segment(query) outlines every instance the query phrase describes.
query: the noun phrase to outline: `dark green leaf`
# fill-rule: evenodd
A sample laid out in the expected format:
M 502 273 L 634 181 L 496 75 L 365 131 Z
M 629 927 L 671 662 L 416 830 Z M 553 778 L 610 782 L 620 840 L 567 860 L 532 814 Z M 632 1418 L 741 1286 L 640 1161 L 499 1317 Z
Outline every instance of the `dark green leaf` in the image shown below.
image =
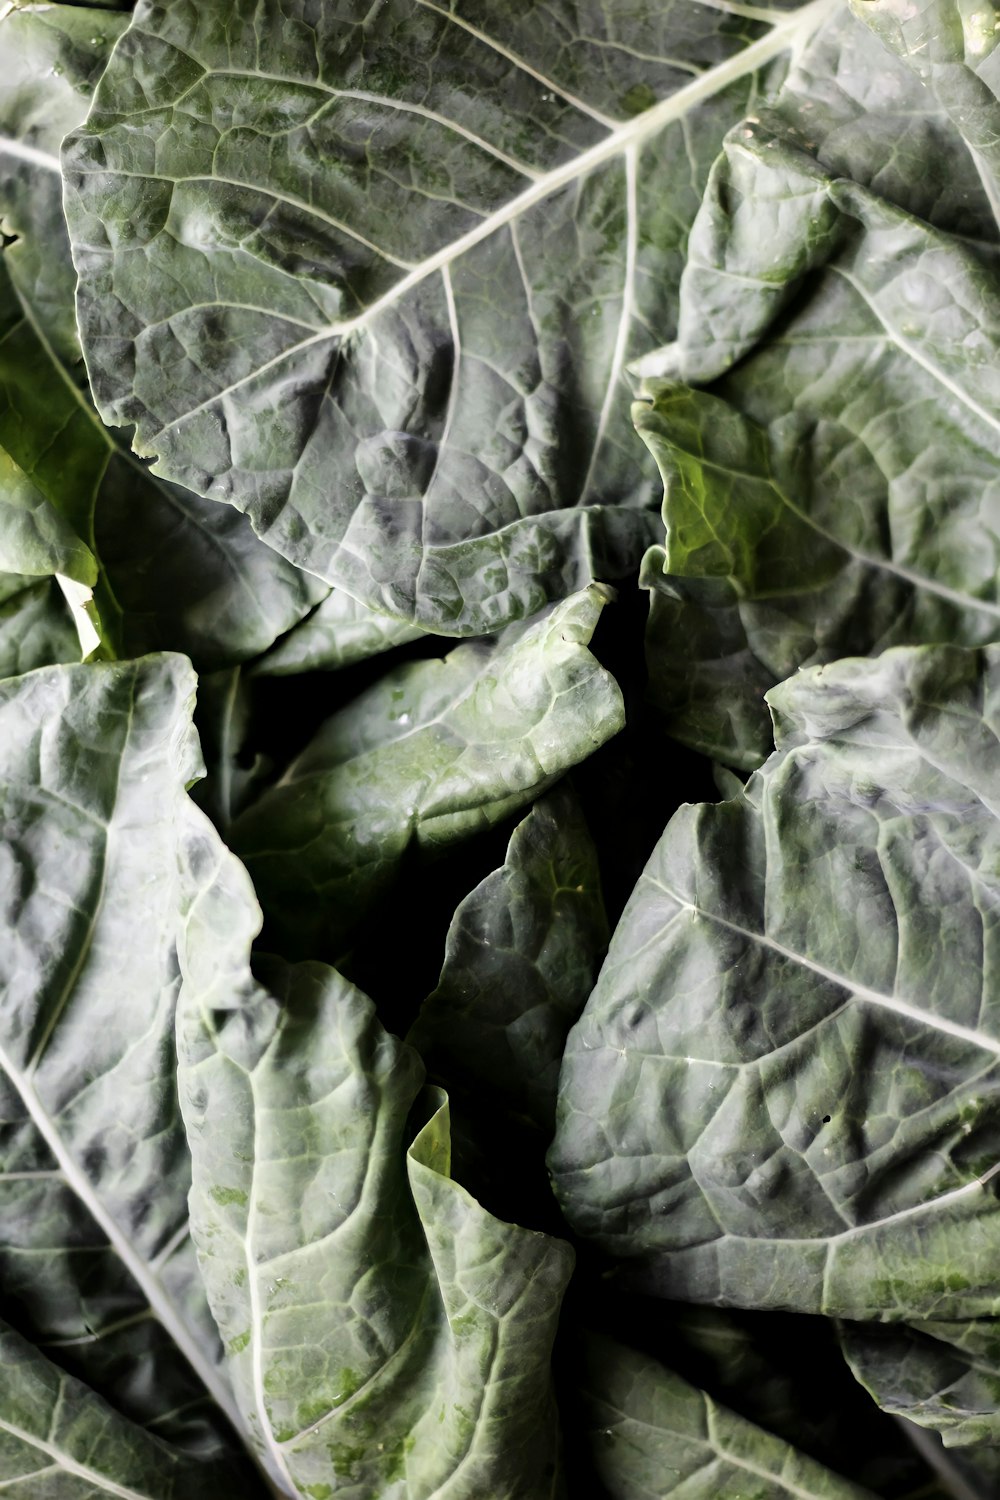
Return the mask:
M 669 1495 L 689 1500 L 863 1500 L 875 1500 L 870 1492 L 840 1477 L 771 1434 L 731 1412 L 657 1362 L 602 1336 L 587 1340 L 582 1381 L 588 1443 L 595 1472 L 610 1500 L 660 1500 Z
M 671 336 L 684 240 L 720 136 L 756 96 L 762 70 L 811 33 L 831 0 L 788 13 L 682 3 L 578 4 L 545 11 L 525 0 L 497 12 L 480 3 L 458 10 L 431 0 L 353 0 L 332 10 L 299 0 L 250 12 L 237 0 L 179 6 L 143 0 L 98 89 L 88 124 L 66 142 L 64 164 L 85 348 L 99 410 L 108 422 L 136 424 L 138 451 L 156 456 L 158 472 L 248 512 L 261 536 L 286 556 L 371 606 L 440 633 L 491 632 L 592 581 L 630 571 L 651 537 L 651 484 L 628 433 L 622 374 L 626 359 Z
M 984 643 L 1000 634 L 996 557 L 1000 552 L 1000 507 L 994 457 L 1000 424 L 1000 300 L 991 178 L 945 111 L 912 70 L 876 44 L 863 24 L 846 14 L 829 24 L 794 72 L 774 111 L 751 117 L 729 135 L 694 226 L 682 286 L 678 341 L 637 366 L 649 377 L 635 419 L 665 478 L 666 551 L 646 561 L 645 584 L 653 590 L 650 645 L 652 689 L 670 732 L 745 769 L 759 763 L 769 743 L 760 690 L 803 666 L 911 642 Z M 994 135 L 1000 127 L 1000 105 L 994 101 Z M 713 380 L 712 393 L 689 389 Z M 957 53 L 951 71 L 967 72 Z
M 327 591 L 319 581 L 301 574 L 259 543 L 244 518 L 154 477 L 101 422 L 85 390 L 73 305 L 75 280 L 62 213 L 58 150 L 62 135 L 81 120 L 89 104 L 89 92 L 126 17 L 47 4 L 13 11 L 0 20 L 0 223 L 17 238 L 4 250 L 0 267 L 0 443 L 102 564 L 96 594 L 104 642 L 115 654 L 134 655 L 162 647 L 184 650 L 205 668 L 245 659 L 267 648 Z
M 247 959 L 260 916 L 245 872 L 193 807 L 185 824 L 189 916 L 182 952 L 183 986 L 179 1027 L 181 1094 L 194 1161 L 192 1220 L 204 1278 L 227 1351 L 238 1399 L 258 1446 L 284 1495 L 361 1500 L 429 1500 L 436 1495 L 532 1500 L 561 1493 L 549 1357 L 561 1295 L 573 1260 L 568 1245 L 491 1218 L 449 1175 L 449 1126 L 444 1095 L 419 1102 L 423 1071 L 415 1052 L 381 1029 L 370 1001 L 330 968 L 268 961 L 254 980 Z
M 482 1120 L 510 1114 L 531 1120 L 549 1138 L 552 1129 L 559 1067 L 567 1032 L 583 1008 L 608 939 L 595 852 L 577 802 L 568 790 L 562 787 L 541 800 L 513 833 L 504 866 L 487 877 L 458 908 L 448 936 L 445 959 L 438 987 L 426 1001 L 408 1038 L 438 1080 L 464 1097 Z
M 518 811 L 622 727 L 624 709 L 617 685 L 586 648 L 608 595 L 597 585 L 556 605 L 537 619 L 510 627 L 496 643 L 465 643 L 440 660 L 420 661 L 395 669 L 328 721 L 276 785 L 234 822 L 232 845 L 246 860 L 276 940 L 294 956 L 337 952 L 346 935 L 392 880 L 409 844 L 438 849 Z
M 233 1474 L 224 1465 L 180 1452 L 126 1420 L 94 1392 L 50 1362 L 14 1331 L 0 1322 L 0 1488 L 14 1500 L 101 1500 L 219 1500 L 231 1493 L 226 1482 Z
M 680 809 L 665 832 L 619 926 L 597 987 L 569 1041 L 560 1086 L 560 1124 L 551 1160 L 558 1192 L 573 1226 L 620 1256 L 637 1258 L 637 1281 L 673 1298 L 881 1319 L 977 1317 L 1000 1313 L 1000 1217 L 992 1178 L 1000 1152 L 1000 1030 L 992 984 L 1000 913 L 1000 654 L 928 647 L 891 650 L 875 661 L 847 661 L 802 673 L 770 694 L 779 748 L 734 800 Z
M 164 656 L 132 664 L 48 668 L 0 683 L 0 819 L 5 833 L 0 856 L 0 1086 L 3 1124 L 0 1133 L 0 1271 L 7 1317 L 49 1355 L 84 1378 L 131 1418 L 203 1443 L 233 1400 L 217 1367 L 218 1351 L 187 1232 L 188 1157 L 175 1091 L 173 1045 L 178 904 L 175 822 L 186 784 L 199 770 L 190 724 L 195 679 L 184 659 Z

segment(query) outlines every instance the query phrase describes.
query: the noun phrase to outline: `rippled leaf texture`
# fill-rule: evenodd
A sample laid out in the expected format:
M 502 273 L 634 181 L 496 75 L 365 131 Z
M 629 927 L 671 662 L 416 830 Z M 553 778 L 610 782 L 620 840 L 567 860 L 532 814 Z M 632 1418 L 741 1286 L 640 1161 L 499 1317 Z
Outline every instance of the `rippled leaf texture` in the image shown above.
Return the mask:
M 543 10 L 523 0 L 499 12 L 485 4 L 354 0 L 333 10 L 312 0 L 270 1 L 252 11 L 234 0 L 183 7 L 143 0 L 101 83 L 87 124 L 65 144 L 67 208 L 81 283 L 78 307 L 94 394 L 105 420 L 136 425 L 138 451 L 155 456 L 158 472 L 248 512 L 259 534 L 286 556 L 373 607 L 447 634 L 490 632 L 598 578 L 631 569 L 651 533 L 652 486 L 629 434 L 621 375 L 626 360 L 671 336 L 682 246 L 720 136 L 756 96 L 759 70 L 808 33 L 829 0 L 788 14 L 685 3 L 586 3 Z
M 608 595 L 596 585 L 550 608 L 539 619 L 514 625 L 495 643 L 463 643 L 444 658 L 407 664 L 389 673 L 330 719 L 278 782 L 233 823 L 232 846 L 246 861 L 268 919 L 271 936 L 293 957 L 336 952 L 350 930 L 394 878 L 407 847 L 441 848 L 513 814 L 623 727 L 623 704 L 617 685 L 586 648 Z
M 110 1496 L 118 1500 L 216 1500 L 227 1493 L 227 1469 L 180 1452 L 129 1422 L 90 1389 L 55 1366 L 13 1330 L 0 1323 L 0 1482 L 6 1495 L 22 1500 L 96 1500 Z
M 0 1257 L 6 1316 L 52 1358 L 84 1378 L 131 1418 L 194 1440 L 206 1439 L 229 1397 L 216 1365 L 216 1343 L 187 1233 L 188 1159 L 176 1096 L 172 1039 L 177 985 L 175 943 L 178 898 L 174 817 L 199 760 L 189 723 L 194 677 L 181 657 L 163 657 L 130 664 L 48 668 L 0 684 L 0 823 L 5 831 L 0 853 L 0 1212 L 4 1227 Z
M 17 238 L 4 249 L 0 269 L 0 442 L 102 563 L 97 599 L 107 645 L 116 653 L 132 655 L 163 646 L 184 650 L 205 668 L 244 659 L 265 649 L 326 593 L 320 581 L 303 576 L 259 543 L 242 517 L 154 478 L 102 424 L 86 392 L 73 307 L 75 277 L 62 213 L 58 153 L 61 136 L 84 117 L 93 85 L 127 17 L 51 4 L 11 12 L 0 21 L 0 224 Z
M 846 14 L 828 26 L 789 81 L 776 110 L 749 119 L 728 137 L 694 227 L 682 285 L 679 340 L 639 365 L 670 380 L 650 380 L 635 419 L 665 478 L 666 548 L 648 558 L 643 580 L 652 590 L 650 653 L 654 690 L 673 733 L 746 769 L 758 764 L 770 746 L 761 689 L 808 664 L 911 642 L 954 641 L 975 645 L 997 637 L 1000 621 L 996 584 L 1000 512 L 994 459 L 1000 414 L 995 378 L 1000 322 L 992 178 L 918 74 L 879 45 L 862 23 Z M 959 48 L 950 72 L 966 73 Z M 993 100 L 993 130 L 1000 128 L 1000 104 Z M 711 393 L 688 388 L 714 380 Z M 697 650 L 677 651 L 690 636 Z
M 717 1404 L 712 1398 L 654 1360 L 601 1336 L 587 1340 L 581 1379 L 587 1430 L 585 1434 L 596 1474 L 610 1500 L 657 1500 L 666 1495 L 682 1496 L 684 1500 L 812 1500 L 873 1500 L 872 1493 L 837 1475 L 776 1437 Z
M 561 1296 L 573 1260 L 568 1245 L 492 1218 L 449 1175 L 449 1117 L 443 1094 L 420 1100 L 423 1071 L 415 1052 L 381 1029 L 370 1001 L 333 970 L 314 963 L 291 967 L 271 959 L 252 978 L 247 962 L 260 914 L 245 872 L 193 807 L 186 825 L 189 915 L 182 948 L 183 989 L 179 1013 L 180 1089 L 194 1162 L 192 1221 L 209 1298 L 225 1342 L 239 1403 L 283 1494 L 349 1500 L 479 1500 L 484 1495 L 523 1500 L 560 1493 L 549 1358 Z
M 560 1063 L 567 1032 L 586 1002 L 608 939 L 596 854 L 578 804 L 567 788 L 559 788 L 538 803 L 512 835 L 504 865 L 486 878 L 460 905 L 450 927 L 439 985 L 426 1001 L 408 1038 L 438 1080 L 461 1093 L 484 1121 L 499 1114 L 520 1116 L 551 1136 Z
M 397 646 L 420 638 L 423 632 L 407 623 L 370 609 L 339 589 L 333 589 L 310 615 L 279 641 L 276 645 L 255 667 L 256 675 L 288 675 L 305 671 L 338 669 L 370 658 Z
M 560 1125 L 551 1160 L 558 1192 L 573 1225 L 618 1255 L 636 1258 L 640 1284 L 680 1299 L 888 1320 L 993 1316 L 1000 1310 L 1000 1221 L 993 1173 L 1000 1154 L 1000 1026 L 992 982 L 1000 911 L 1000 658 L 997 649 L 896 648 L 874 661 L 847 661 L 803 673 L 770 693 L 778 749 L 732 801 L 683 808 L 672 818 L 622 918 L 595 992 L 569 1040 L 560 1087 Z

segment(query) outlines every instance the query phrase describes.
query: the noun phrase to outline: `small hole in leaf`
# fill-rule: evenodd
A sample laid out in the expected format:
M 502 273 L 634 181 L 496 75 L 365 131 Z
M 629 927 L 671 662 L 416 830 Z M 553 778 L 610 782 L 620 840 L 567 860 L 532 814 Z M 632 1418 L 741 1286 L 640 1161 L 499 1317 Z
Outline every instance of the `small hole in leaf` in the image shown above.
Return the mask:
M 831 1121 L 831 1116 L 828 1114 L 823 1117 L 822 1123 L 826 1124 Z

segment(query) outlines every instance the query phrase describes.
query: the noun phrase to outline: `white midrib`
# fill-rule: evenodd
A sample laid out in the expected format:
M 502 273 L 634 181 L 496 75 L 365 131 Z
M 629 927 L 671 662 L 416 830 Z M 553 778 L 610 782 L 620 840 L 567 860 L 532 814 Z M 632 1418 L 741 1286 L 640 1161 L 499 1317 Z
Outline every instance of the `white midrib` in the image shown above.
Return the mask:
M 8 154 L 29 164 L 59 174 L 61 169 L 59 159 L 52 154 L 26 144 L 10 137 L 2 136 L 0 140 L 0 154 Z
M 657 105 L 616 128 L 593 147 L 547 173 L 474 228 L 430 256 L 357 317 L 329 327 L 328 335 L 347 336 L 361 330 L 385 307 L 391 305 L 426 278 L 445 267 L 557 191 L 662 131 L 665 127 L 787 49 L 795 39 L 810 35 L 833 9 L 838 0 L 815 0 L 774 26 L 768 34 L 682 88 Z
M 523 214 L 556 192 L 649 139 L 747 74 L 754 72 L 796 42 L 809 37 L 838 4 L 838 0 L 815 0 L 779 21 L 768 34 L 675 92 L 657 105 L 616 128 L 594 146 L 540 177 L 469 231 L 428 257 L 354 318 L 336 322 L 284 350 L 166 423 L 136 447 L 136 452 L 153 452 L 158 441 L 166 432 L 206 410 L 260 376 L 315 345 L 336 337 L 345 339 L 363 331 L 380 314 L 434 274 L 441 272 L 497 231 L 516 224 Z
M 116 1497 L 120 1500 L 150 1500 L 149 1491 L 143 1493 L 118 1483 L 97 1471 L 78 1462 L 54 1445 L 0 1416 L 0 1431 L 10 1434 L 19 1441 L 51 1458 L 57 1469 L 70 1473 L 84 1480 L 97 1491 Z
M 766 933 L 756 932 L 690 901 L 654 877 L 646 876 L 648 880 L 684 910 L 710 921 L 814 973 L 860 1000 L 926 1026 L 1000 1057 L 1000 1042 L 979 1032 L 922 1009 L 903 999 L 877 991 L 829 968 L 786 946 Z
M 816 1500 L 815 1490 L 804 1490 L 785 1475 L 755 1464 L 743 1454 L 738 1454 L 729 1449 L 718 1433 L 715 1403 L 707 1396 L 705 1402 L 706 1424 L 710 1443 L 720 1457 L 737 1468 L 766 1481 L 773 1494 L 775 1487 L 780 1487 L 780 1491 L 798 1500 Z
M 146 1297 L 151 1310 L 237 1432 L 245 1431 L 244 1423 L 233 1396 L 219 1372 L 210 1362 L 178 1314 L 162 1283 L 132 1246 L 96 1194 L 91 1183 L 81 1170 L 29 1079 L 13 1062 L 4 1048 L 0 1045 L 0 1066 L 19 1095 L 32 1122 L 54 1157 L 66 1183 L 104 1233 L 110 1246 Z

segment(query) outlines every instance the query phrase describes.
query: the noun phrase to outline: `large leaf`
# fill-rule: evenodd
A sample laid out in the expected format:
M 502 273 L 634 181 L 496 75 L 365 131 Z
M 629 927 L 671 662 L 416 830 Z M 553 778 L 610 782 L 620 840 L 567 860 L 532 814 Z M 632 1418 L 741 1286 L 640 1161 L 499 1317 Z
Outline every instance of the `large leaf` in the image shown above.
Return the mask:
M 156 456 L 158 472 L 243 509 L 273 547 L 370 605 L 442 633 L 481 633 L 537 611 L 547 600 L 632 568 L 650 531 L 651 476 L 638 464 L 623 402 L 624 361 L 671 335 L 684 239 L 721 134 L 757 96 L 760 70 L 808 35 L 832 0 L 788 14 L 647 0 L 538 7 L 525 0 L 504 7 L 354 0 L 332 10 L 297 0 L 250 11 L 237 0 L 178 6 L 143 0 L 98 89 L 87 125 L 67 141 L 63 159 L 85 349 L 98 408 L 108 422 L 136 424 L 137 451 Z
M 597 988 L 569 1041 L 560 1084 L 560 1125 L 551 1160 L 558 1192 L 573 1225 L 619 1255 L 637 1258 L 640 1283 L 682 1299 L 886 1319 L 991 1316 L 1000 1311 L 1000 1219 L 994 1183 L 1000 1138 L 1000 1020 L 993 981 L 1000 930 L 1000 652 L 927 647 L 894 649 L 875 661 L 847 661 L 805 672 L 770 693 L 779 748 L 733 801 L 682 808 L 667 826 L 619 926 Z
M 199 759 L 189 723 L 195 679 L 184 659 L 164 656 L 133 664 L 50 668 L 0 683 L 0 819 L 5 835 L 0 851 L 0 1069 L 0 1214 L 4 1223 L 0 1262 L 6 1316 L 24 1333 L 134 1419 L 198 1441 L 235 1407 L 217 1365 L 217 1343 L 198 1280 L 186 1222 L 190 1168 L 176 1096 L 172 1040 L 177 983 L 175 937 L 178 909 L 175 818 Z
M 649 649 L 654 690 L 672 733 L 746 768 L 760 762 L 769 745 L 760 690 L 802 666 L 910 642 L 983 643 L 1000 635 L 1000 598 L 996 587 L 1000 516 L 994 456 L 1000 423 L 1000 391 L 991 373 L 1000 355 L 1000 286 L 989 172 L 915 73 L 877 44 L 865 26 L 846 13 L 821 34 L 791 78 L 775 110 L 749 119 L 729 136 L 693 229 L 682 287 L 678 341 L 638 366 L 670 378 L 648 381 L 635 419 L 665 478 L 666 551 L 648 559 L 643 581 L 653 590 Z M 960 25 L 952 72 L 963 72 Z M 993 133 L 1000 131 L 1000 102 L 992 100 Z M 716 381 L 710 394 L 689 387 Z
M 586 1431 L 580 1435 L 589 1447 L 594 1472 L 611 1500 L 657 1500 L 671 1494 L 687 1500 L 827 1500 L 874 1500 L 871 1492 L 842 1478 L 777 1437 L 729 1411 L 654 1360 L 601 1336 L 586 1341 L 581 1376 Z
M 0 1488 L 15 1500 L 98 1500 L 217 1500 L 234 1492 L 227 1485 L 236 1476 L 224 1465 L 180 1452 L 129 1422 L 90 1389 L 55 1366 L 13 1330 L 0 1323 Z
M 101 422 L 87 394 L 77 339 L 73 302 L 75 280 L 62 213 L 58 153 L 61 136 L 85 115 L 91 88 L 126 17 L 47 4 L 11 12 L 0 21 L 0 223 L 17 238 L 4 250 L 0 272 L 0 443 L 102 563 L 96 598 L 107 646 L 128 656 L 161 647 L 184 650 L 206 668 L 244 659 L 265 649 L 326 593 L 325 586 L 295 570 L 258 542 L 242 517 L 155 478 Z
M 409 845 L 438 849 L 516 812 L 621 728 L 624 710 L 617 685 L 586 648 L 608 595 L 596 585 L 544 612 L 540 618 L 510 627 L 496 643 L 463 643 L 442 659 L 411 663 L 390 672 L 331 719 L 275 785 L 233 823 L 232 845 L 246 860 L 276 940 L 296 957 L 336 952 L 349 931 L 393 879 Z
M 436 1078 L 458 1093 L 483 1124 L 512 1115 L 531 1121 L 549 1138 L 554 1117 L 558 1072 L 567 1032 L 582 1010 L 608 941 L 595 851 L 577 802 L 568 790 L 561 787 L 539 802 L 511 837 L 504 865 L 490 875 L 460 904 L 450 928 L 439 985 L 426 1001 L 408 1037 Z
M 450 1176 L 448 1114 L 442 1095 L 418 1103 L 423 1071 L 415 1052 L 381 1029 L 370 1000 L 325 965 L 266 963 L 254 980 L 247 957 L 260 917 L 246 873 L 192 806 L 185 822 L 188 916 L 181 957 L 184 979 L 179 1017 L 180 1087 L 194 1162 L 192 1221 L 209 1298 L 225 1342 L 237 1396 L 255 1439 L 284 1495 L 352 1500 L 531 1499 L 560 1493 L 549 1358 L 561 1296 L 573 1260 L 568 1245 L 491 1218 Z

